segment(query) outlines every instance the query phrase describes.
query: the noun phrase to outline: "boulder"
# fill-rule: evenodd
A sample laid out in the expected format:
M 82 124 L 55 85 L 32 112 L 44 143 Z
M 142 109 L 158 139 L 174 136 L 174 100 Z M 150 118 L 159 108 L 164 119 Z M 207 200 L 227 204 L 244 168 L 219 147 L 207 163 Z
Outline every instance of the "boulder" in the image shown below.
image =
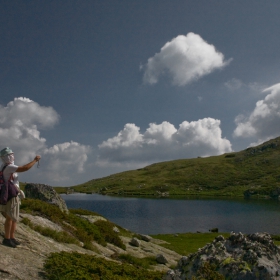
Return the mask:
M 68 213 L 68 209 L 65 202 L 60 196 L 53 188 L 53 187 L 43 184 L 36 184 L 30 183 L 25 186 L 25 194 L 26 198 L 38 199 L 58 206 L 59 207 L 61 211 L 66 212 Z
M 129 243 L 130 245 L 136 247 L 140 247 L 141 242 L 136 238 L 132 238 L 130 242 Z
M 157 263 L 161 264 L 165 264 L 168 263 L 168 262 L 164 255 L 160 254 L 159 253 L 156 257 L 156 259 Z
M 151 237 L 147 235 L 141 234 L 139 234 L 139 236 L 141 239 L 142 240 L 148 242 L 150 242 L 151 241 Z
M 166 274 L 164 279 L 173 280 L 179 280 L 191 279 L 198 276 L 205 266 L 211 267 L 216 274 L 223 275 L 226 279 L 239 280 L 264 279 L 280 279 L 280 249 L 276 246 L 268 233 L 258 233 L 246 235 L 239 233 L 231 233 L 230 237 L 226 239 L 222 236 L 216 237 L 214 241 L 201 248 L 195 253 L 182 257 L 179 261 L 177 267 L 174 271 L 170 271 Z

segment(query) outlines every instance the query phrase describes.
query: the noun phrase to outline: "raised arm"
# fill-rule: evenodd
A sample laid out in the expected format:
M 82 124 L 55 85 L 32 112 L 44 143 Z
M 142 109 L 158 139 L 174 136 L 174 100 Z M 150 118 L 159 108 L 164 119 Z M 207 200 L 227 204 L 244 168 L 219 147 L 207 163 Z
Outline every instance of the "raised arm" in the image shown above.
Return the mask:
M 19 166 L 16 171 L 17 172 L 24 172 L 30 169 L 35 163 L 39 161 L 41 157 L 38 155 L 34 158 L 34 160 L 29 163 L 22 166 Z

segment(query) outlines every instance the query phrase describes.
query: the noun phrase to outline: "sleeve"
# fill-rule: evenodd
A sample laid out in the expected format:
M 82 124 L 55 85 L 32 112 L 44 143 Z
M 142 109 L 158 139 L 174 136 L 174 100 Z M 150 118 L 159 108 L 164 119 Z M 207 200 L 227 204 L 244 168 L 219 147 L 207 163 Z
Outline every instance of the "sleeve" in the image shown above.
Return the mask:
M 5 168 L 4 173 L 3 172 L 5 182 L 7 182 L 9 180 L 12 173 L 15 173 L 18 167 L 18 166 L 12 164 L 10 165 L 9 165 Z
M 10 174 L 15 173 L 18 168 L 18 166 L 11 164 L 12 165 L 8 165 L 5 170 L 6 172 Z
M 4 173 L 4 178 L 6 182 L 10 179 L 11 175 L 12 174 L 14 173 L 13 179 L 13 183 L 19 187 L 18 174 L 17 175 L 16 171 L 18 167 L 19 166 L 17 166 L 13 164 L 9 165 L 5 168 Z

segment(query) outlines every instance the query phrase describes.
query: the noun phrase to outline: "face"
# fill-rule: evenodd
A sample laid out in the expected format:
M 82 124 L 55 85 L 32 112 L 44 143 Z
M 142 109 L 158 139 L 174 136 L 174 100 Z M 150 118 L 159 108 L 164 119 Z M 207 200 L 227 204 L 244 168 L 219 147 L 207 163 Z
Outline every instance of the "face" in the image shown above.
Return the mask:
M 12 153 L 13 154 L 9 154 L 8 157 L 10 162 L 14 162 L 14 154 Z

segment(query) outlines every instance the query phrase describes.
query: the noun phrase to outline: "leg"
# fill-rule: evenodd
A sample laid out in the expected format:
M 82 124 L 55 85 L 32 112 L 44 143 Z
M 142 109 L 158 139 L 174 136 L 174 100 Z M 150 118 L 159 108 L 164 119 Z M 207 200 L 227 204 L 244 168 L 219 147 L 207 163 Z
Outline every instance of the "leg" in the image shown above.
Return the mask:
M 14 221 L 12 221 L 11 225 L 10 238 L 13 239 L 14 239 L 14 235 L 16 228 L 17 223 Z
M 6 214 L 6 219 L 4 227 L 5 227 L 5 237 L 6 239 L 10 239 L 11 237 L 11 233 L 13 220 L 7 215 Z
M 5 238 L 3 240 L 2 244 L 9 247 L 16 248 L 16 246 L 20 244 L 19 242 L 18 242 L 13 238 L 16 227 L 16 222 L 11 219 L 8 215 L 6 215 L 6 219 L 4 227 L 5 227 Z

